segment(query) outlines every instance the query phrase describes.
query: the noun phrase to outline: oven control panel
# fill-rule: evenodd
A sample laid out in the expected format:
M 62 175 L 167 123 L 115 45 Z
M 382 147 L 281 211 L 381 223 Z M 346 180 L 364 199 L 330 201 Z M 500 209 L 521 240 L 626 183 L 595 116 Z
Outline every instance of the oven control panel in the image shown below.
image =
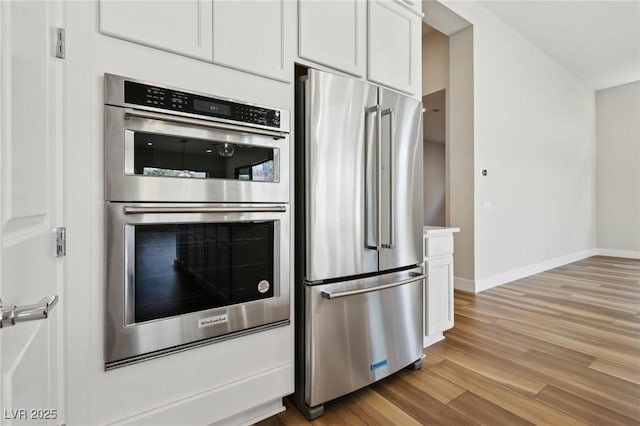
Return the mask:
M 223 99 L 219 99 L 161 87 L 124 80 L 124 99 L 125 103 L 157 108 L 172 111 L 177 111 L 206 116 L 276 128 L 280 127 L 280 110 L 245 104 Z

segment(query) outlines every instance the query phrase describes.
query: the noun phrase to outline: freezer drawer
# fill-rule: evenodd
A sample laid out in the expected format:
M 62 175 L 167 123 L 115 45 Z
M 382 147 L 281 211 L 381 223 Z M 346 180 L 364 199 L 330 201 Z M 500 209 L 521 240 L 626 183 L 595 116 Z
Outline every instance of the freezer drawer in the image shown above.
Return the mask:
M 324 285 L 306 286 L 306 310 L 305 333 L 306 356 L 305 379 L 305 403 L 311 407 L 318 405 L 370 384 L 407 366 L 422 357 L 422 323 L 423 277 L 421 267 L 416 269 L 363 279 Z

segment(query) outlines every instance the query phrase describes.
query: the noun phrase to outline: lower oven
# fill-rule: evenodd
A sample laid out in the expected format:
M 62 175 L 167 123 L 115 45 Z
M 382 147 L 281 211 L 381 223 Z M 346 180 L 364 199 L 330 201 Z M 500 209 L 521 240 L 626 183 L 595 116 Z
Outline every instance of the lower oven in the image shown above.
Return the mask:
M 107 268 L 106 370 L 200 345 L 289 324 L 290 320 L 289 245 L 289 213 L 287 204 L 209 204 L 129 203 L 107 202 L 106 206 Z

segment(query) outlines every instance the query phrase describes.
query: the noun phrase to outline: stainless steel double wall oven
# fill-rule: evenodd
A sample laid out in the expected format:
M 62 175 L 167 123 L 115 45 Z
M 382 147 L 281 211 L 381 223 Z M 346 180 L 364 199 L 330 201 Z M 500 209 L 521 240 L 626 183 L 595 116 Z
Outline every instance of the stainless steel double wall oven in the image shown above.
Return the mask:
M 108 369 L 187 348 L 287 324 L 290 320 L 289 245 L 290 234 L 289 189 L 289 112 L 105 74 L 105 171 L 107 286 L 105 365 Z

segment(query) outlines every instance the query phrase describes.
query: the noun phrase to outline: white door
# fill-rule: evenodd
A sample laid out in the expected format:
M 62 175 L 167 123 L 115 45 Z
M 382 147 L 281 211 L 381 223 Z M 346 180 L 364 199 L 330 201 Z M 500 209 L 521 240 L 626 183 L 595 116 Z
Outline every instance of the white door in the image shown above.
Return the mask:
M 6 316 L 12 304 L 19 307 L 35 304 L 45 297 L 61 296 L 62 257 L 56 257 L 54 228 L 62 225 L 61 199 L 61 101 L 63 60 L 55 57 L 56 26 L 61 15 L 59 2 L 35 1 L 0 1 L 0 226 L 0 294 Z M 61 360 L 62 301 L 50 311 L 47 319 L 27 321 L 12 325 L 6 318 L 0 331 L 0 425 L 30 424 L 52 425 L 64 423 Z M 42 314 L 46 307 L 30 312 Z M 24 318 L 25 311 L 18 318 Z

